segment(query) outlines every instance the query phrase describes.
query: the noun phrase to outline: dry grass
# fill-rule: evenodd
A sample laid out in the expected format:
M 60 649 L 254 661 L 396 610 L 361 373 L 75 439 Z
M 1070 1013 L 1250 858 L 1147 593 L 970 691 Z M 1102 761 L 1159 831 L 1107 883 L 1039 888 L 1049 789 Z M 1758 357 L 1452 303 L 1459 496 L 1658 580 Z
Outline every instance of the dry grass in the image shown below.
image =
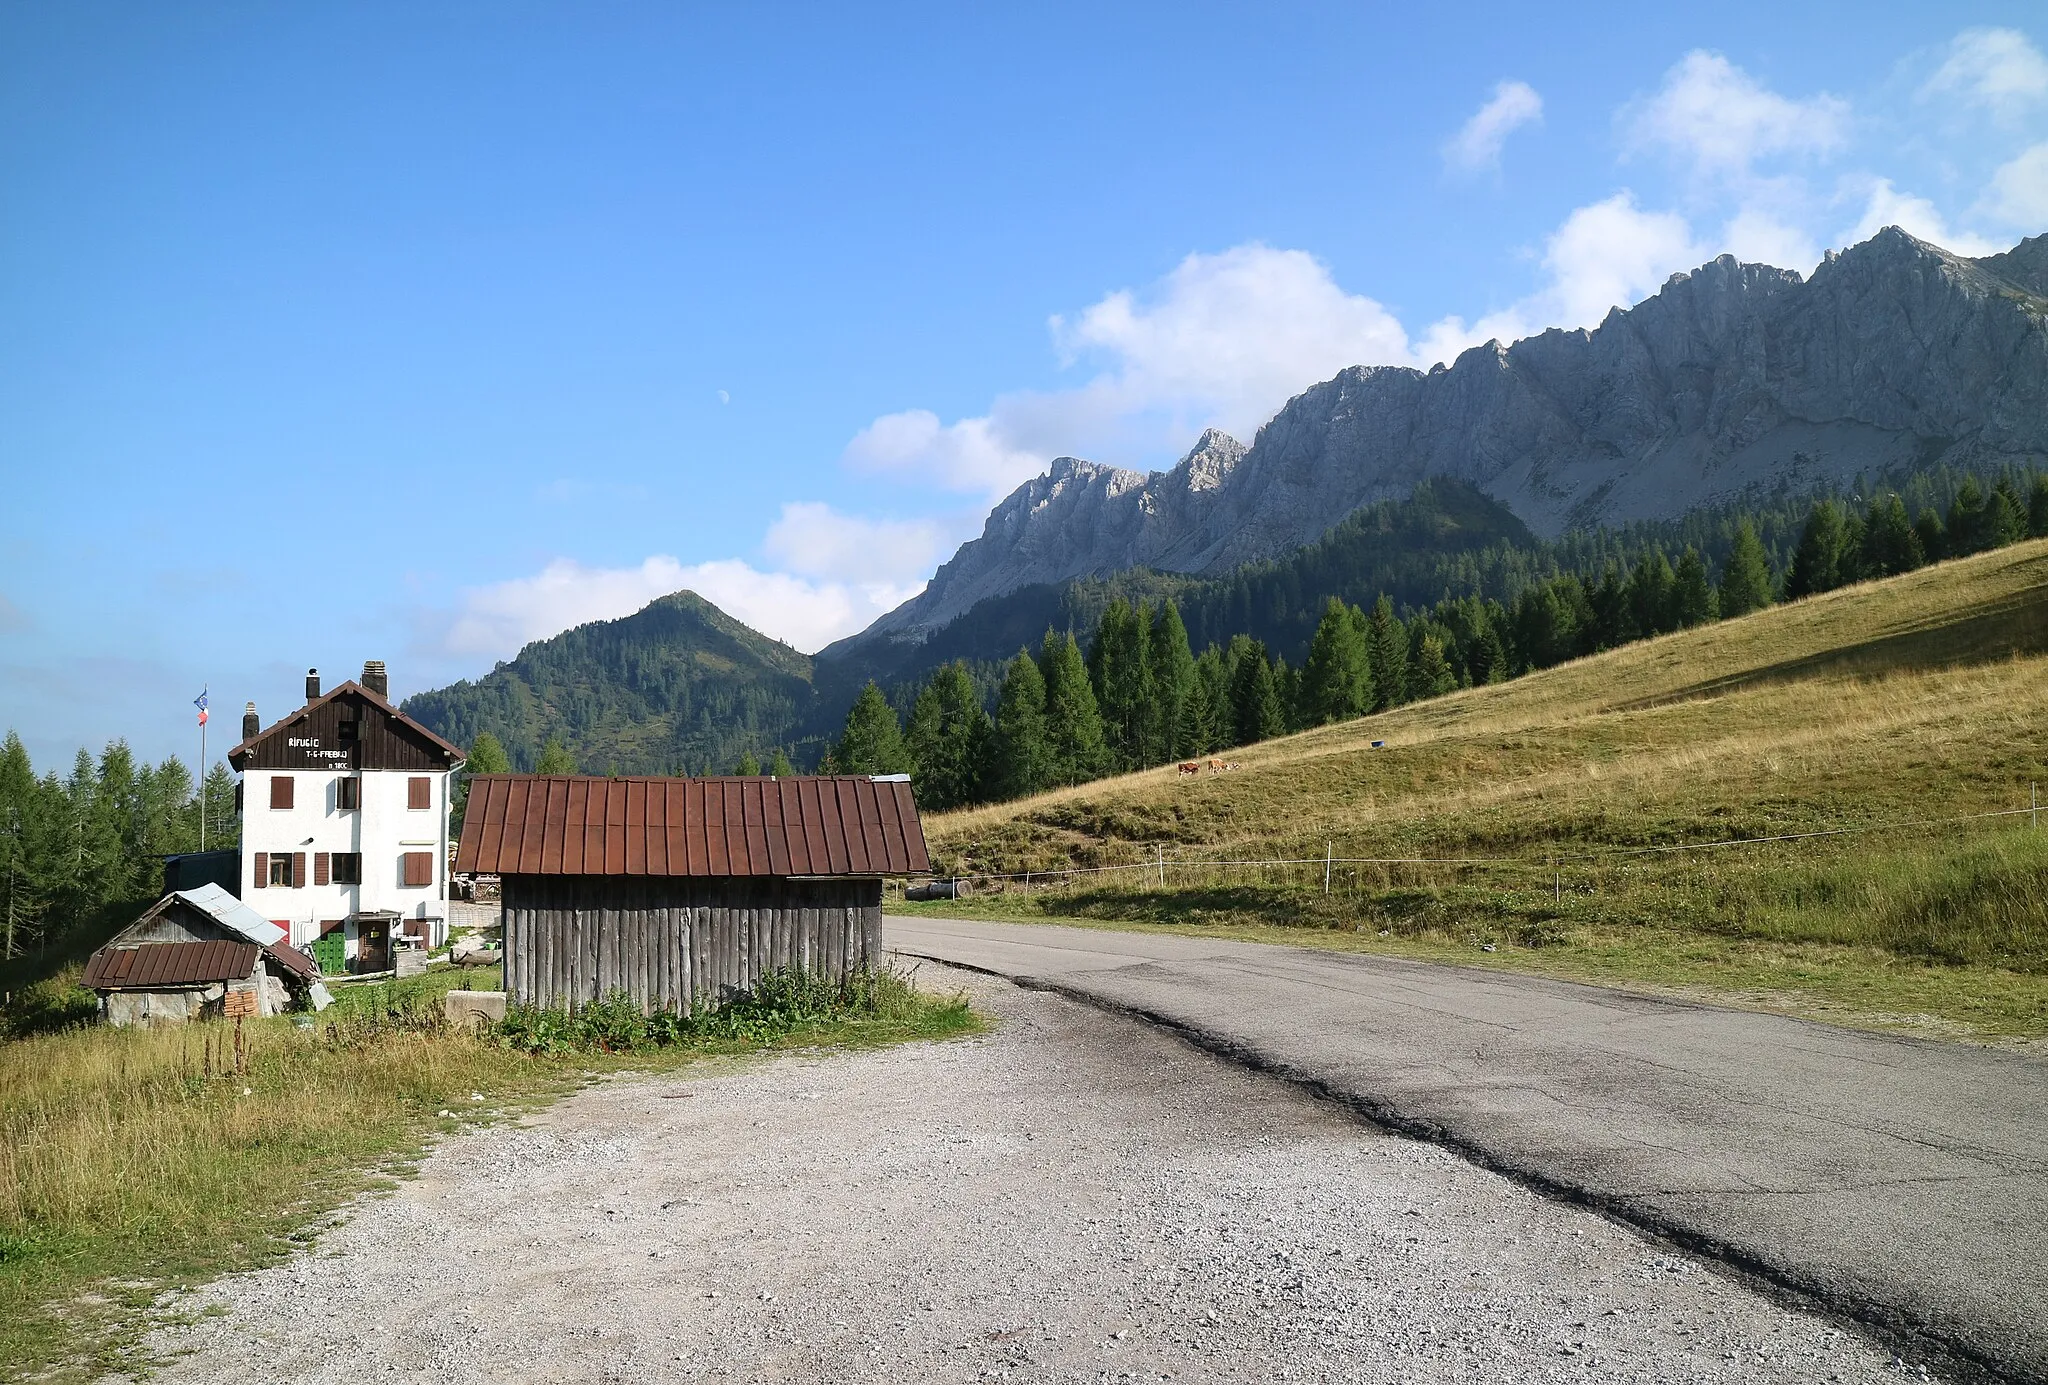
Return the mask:
M 1499 859 L 1494 867 L 1338 867 L 1325 899 L 1321 868 L 1169 869 L 1167 891 L 1132 875 L 983 908 L 1220 927 L 1297 923 L 1466 946 L 1484 936 L 1525 964 L 1570 968 L 1574 956 L 1624 971 L 1632 948 L 1648 981 L 1671 966 L 1663 935 L 1716 948 L 1731 967 L 1749 947 L 1841 948 L 1844 986 L 1876 964 L 1899 970 L 1886 989 L 1911 1007 L 1914 969 L 1942 1012 L 1956 1013 L 1971 989 L 1929 967 L 1964 972 L 2006 1001 L 1968 1022 L 2001 1032 L 2042 1032 L 2041 979 L 2048 967 L 2048 852 L 2007 822 L 1897 830 L 1778 846 L 1642 855 L 1643 848 L 1954 817 L 2025 807 L 2033 781 L 2048 789 L 2048 543 L 2031 543 L 1596 656 L 1522 679 L 1235 751 L 1241 771 L 1184 778 L 1168 768 L 927 821 L 942 866 L 972 874 L 1132 862 L 1152 858 L 1426 857 Z

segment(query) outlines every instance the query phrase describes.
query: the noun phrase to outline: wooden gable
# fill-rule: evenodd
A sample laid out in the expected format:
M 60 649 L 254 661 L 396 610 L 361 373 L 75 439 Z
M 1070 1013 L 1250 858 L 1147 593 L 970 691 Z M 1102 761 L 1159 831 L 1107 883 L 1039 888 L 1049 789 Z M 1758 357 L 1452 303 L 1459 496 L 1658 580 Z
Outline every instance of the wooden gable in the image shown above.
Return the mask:
M 348 681 L 230 750 L 229 763 L 238 771 L 254 769 L 299 770 L 311 769 L 443 771 L 463 762 L 465 753 L 356 682 Z

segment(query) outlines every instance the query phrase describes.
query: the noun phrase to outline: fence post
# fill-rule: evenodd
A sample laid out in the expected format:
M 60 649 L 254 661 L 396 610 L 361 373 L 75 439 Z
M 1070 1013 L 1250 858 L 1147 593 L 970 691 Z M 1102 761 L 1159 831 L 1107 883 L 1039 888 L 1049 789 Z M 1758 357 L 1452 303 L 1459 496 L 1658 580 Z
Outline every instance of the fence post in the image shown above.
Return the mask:
M 2037 785 L 2030 781 L 2031 824 L 2034 830 L 2039 831 Z
M 1331 887 L 1331 873 L 1333 853 L 1333 840 L 1326 840 L 1326 850 L 1324 892 L 1327 897 L 1330 893 Z
M 1159 887 L 1163 890 L 1165 886 L 1163 844 L 1156 847 L 1158 862 L 1158 879 Z

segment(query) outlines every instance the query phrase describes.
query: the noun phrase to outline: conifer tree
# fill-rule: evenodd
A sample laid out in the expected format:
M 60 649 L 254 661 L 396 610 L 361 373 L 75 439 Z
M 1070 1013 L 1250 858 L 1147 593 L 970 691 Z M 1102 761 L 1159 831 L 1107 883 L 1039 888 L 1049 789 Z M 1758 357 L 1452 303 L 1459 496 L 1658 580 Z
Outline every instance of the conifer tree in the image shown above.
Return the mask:
M 1149 658 L 1157 710 L 1156 723 L 1159 742 L 1155 751 L 1155 762 L 1183 759 L 1203 752 L 1202 713 L 1195 700 L 1198 693 L 1195 662 L 1183 620 L 1172 600 L 1162 600 L 1151 624 Z
M 1327 601 L 1302 670 L 1300 700 L 1300 721 L 1305 726 L 1319 725 L 1356 716 L 1371 706 L 1371 671 L 1364 632 L 1355 611 L 1334 595 Z
M 1109 759 L 1108 768 L 1114 771 L 1133 770 L 1149 763 L 1149 753 L 1158 740 L 1154 725 L 1157 711 L 1147 653 L 1147 622 L 1143 613 L 1119 598 L 1110 602 L 1102 614 L 1089 652 L 1088 667 L 1102 721 Z
M 1457 677 L 1446 654 L 1445 644 L 1441 633 L 1418 624 L 1416 628 L 1420 632 L 1410 670 L 1410 689 L 1412 697 L 1418 700 L 1436 696 L 1455 690 L 1458 685 Z
M 2027 536 L 2028 521 L 2026 511 L 2009 480 L 2001 479 L 1993 488 L 1983 521 L 1984 534 L 1987 547 L 2002 547 L 2019 541 Z
M 956 807 L 979 801 L 991 729 L 969 671 L 958 661 L 939 670 L 915 700 L 904 739 L 921 804 L 936 809 Z
M 1231 652 L 1231 707 L 1234 737 L 1237 745 L 1250 745 L 1284 733 L 1285 723 L 1272 668 L 1262 644 L 1245 636 L 1233 638 Z
M 1689 628 L 1714 620 L 1718 612 L 1718 602 L 1704 562 L 1695 548 L 1688 545 L 1675 568 L 1670 601 L 1673 628 Z
M 1102 719 L 1084 659 L 1072 634 L 1057 635 L 1049 629 L 1041 649 L 1040 667 L 1046 686 L 1048 764 L 1051 781 L 1056 784 L 1080 784 L 1103 773 L 1108 760 Z
M 2048 537 L 2048 473 L 2036 473 L 2033 478 L 2028 494 L 2027 507 L 2028 534 L 2032 537 Z
M 234 803 L 237 782 L 226 764 L 216 761 L 206 776 L 204 806 L 207 821 L 205 838 L 209 849 L 229 849 L 240 846 L 241 820 Z
M 1303 728 L 1300 705 L 1301 675 L 1299 670 L 1289 665 L 1284 656 L 1275 656 L 1273 663 L 1273 680 L 1284 731 L 1293 732 Z
M 572 775 L 577 773 L 576 762 L 558 736 L 550 736 L 544 745 L 535 767 L 535 773 L 543 775 Z
M 904 748 L 900 722 L 876 683 L 871 680 L 864 687 L 847 714 L 840 739 L 831 752 L 836 772 L 855 775 L 907 773 L 911 766 Z
M 1746 518 L 1735 527 L 1735 543 L 1729 547 L 1729 563 L 1720 575 L 1720 614 L 1724 620 L 1758 611 L 1772 602 L 1772 561 L 1764 552 L 1752 523 Z
M 1404 700 L 1407 683 L 1407 634 L 1404 626 L 1395 614 L 1391 599 L 1383 594 L 1375 602 L 1368 620 L 1368 657 L 1374 697 L 1373 711 L 1384 710 Z
M 1831 500 L 1822 499 L 1813 506 L 1787 571 L 1785 589 L 1787 600 L 1794 600 L 1828 591 L 1838 587 L 1844 531 L 1841 513 Z
M 1039 667 L 1027 652 L 1021 652 L 1010 662 L 999 698 L 994 727 L 990 774 L 992 796 L 1002 799 L 1020 798 L 1039 792 L 1053 783 L 1046 723 L 1046 687 Z
M 1605 567 L 1600 581 L 1588 595 L 1593 618 L 1590 644 L 1585 652 L 1618 647 L 1636 638 L 1642 633 L 1635 623 L 1628 598 L 1627 583 L 1618 564 L 1610 561 Z
M 1914 533 L 1927 562 L 1937 562 L 1951 555 L 1949 550 L 1947 530 L 1940 514 L 1931 506 L 1921 510 L 1914 520 Z
M 797 772 L 782 748 L 777 747 L 767 768 L 767 773 L 777 778 L 786 778 L 795 776 Z
M 1233 742 L 1235 724 L 1230 695 L 1228 668 L 1222 650 L 1211 644 L 1197 660 L 1197 708 L 1201 738 L 1198 753 L 1206 753 L 1226 747 Z
M 750 747 L 742 753 L 733 770 L 734 775 L 744 777 L 756 777 L 762 774 L 761 763 L 754 751 Z
M 499 774 L 512 772 L 511 760 L 499 739 L 489 731 L 483 731 L 476 738 L 466 758 L 465 770 L 469 774 Z
M 1676 628 L 1673 605 L 1674 572 L 1662 549 L 1654 549 L 1638 561 L 1630 575 L 1626 588 L 1626 600 L 1632 626 L 1639 637 L 1649 637 Z
M 1950 556 L 1962 556 L 1980 551 L 1989 546 L 1989 536 L 1986 529 L 1986 501 L 1982 490 L 1974 477 L 1966 477 L 1956 492 L 1946 521 L 1947 549 Z
M 1873 500 L 1863 529 L 1860 570 L 1865 576 L 1876 578 L 1891 576 L 1914 570 L 1924 563 L 1924 555 L 1901 497 L 1895 493 Z

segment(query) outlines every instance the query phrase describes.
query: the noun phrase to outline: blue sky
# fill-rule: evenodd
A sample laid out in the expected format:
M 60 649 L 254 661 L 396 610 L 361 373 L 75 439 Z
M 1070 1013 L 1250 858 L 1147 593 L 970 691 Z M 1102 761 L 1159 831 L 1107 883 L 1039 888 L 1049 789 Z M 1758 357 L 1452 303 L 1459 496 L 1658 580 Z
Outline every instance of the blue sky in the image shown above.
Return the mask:
M 194 751 L 189 700 L 206 685 L 229 733 L 248 698 L 270 719 L 291 705 L 308 664 L 340 677 L 381 656 L 401 693 L 481 673 L 526 641 L 688 585 L 765 630 L 810 650 L 908 596 L 1002 493 L 1062 452 L 1138 467 L 1166 466 L 1212 422 L 1246 437 L 1292 393 L 1352 362 L 1426 364 L 1490 336 L 1585 324 L 1722 250 L 1798 268 L 1890 221 L 1968 254 L 2048 229 L 2048 26 L 2036 4 L 1335 7 L 1107 6 L 800 8 L 614 5 L 104 6 L 81 3 L 0 9 L 0 716 L 46 765 L 120 735 L 151 756 Z

